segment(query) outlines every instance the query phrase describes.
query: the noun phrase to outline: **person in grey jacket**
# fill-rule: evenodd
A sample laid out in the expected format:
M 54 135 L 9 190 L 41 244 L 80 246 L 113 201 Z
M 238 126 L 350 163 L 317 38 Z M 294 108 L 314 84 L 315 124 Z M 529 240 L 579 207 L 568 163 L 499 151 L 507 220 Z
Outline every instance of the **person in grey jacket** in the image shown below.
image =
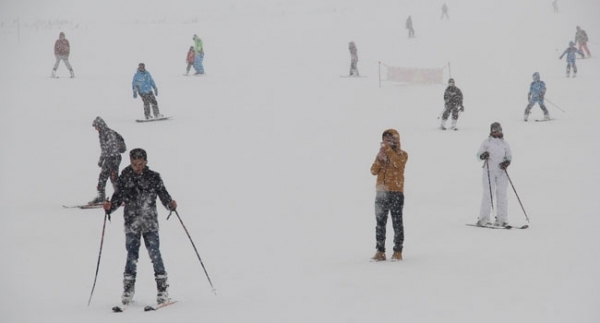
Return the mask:
M 99 158 L 98 165 L 101 169 L 96 187 L 97 191 L 96 197 L 87 204 L 96 204 L 104 202 L 105 198 L 105 191 L 107 180 L 110 178 L 114 190 L 115 187 L 121 161 L 120 142 L 121 136 L 113 130 L 109 128 L 103 119 L 98 116 L 93 122 L 92 126 L 98 131 L 101 153 Z
M 117 188 L 110 201 L 105 202 L 103 206 L 105 211 L 109 215 L 123 204 L 125 205 L 124 216 L 124 221 L 126 240 L 127 259 L 124 272 L 122 302 L 125 306 L 132 301 L 135 291 L 135 285 L 141 238 L 143 238 L 153 266 L 157 290 L 157 303 L 161 304 L 169 301 L 167 275 L 160 250 L 158 214 L 156 204 L 157 197 L 168 210 L 174 210 L 178 207 L 176 201 L 172 199 L 165 186 L 159 173 L 150 170 L 147 164 L 147 152 L 139 147 L 130 151 L 130 165 L 123 170 L 117 181 Z

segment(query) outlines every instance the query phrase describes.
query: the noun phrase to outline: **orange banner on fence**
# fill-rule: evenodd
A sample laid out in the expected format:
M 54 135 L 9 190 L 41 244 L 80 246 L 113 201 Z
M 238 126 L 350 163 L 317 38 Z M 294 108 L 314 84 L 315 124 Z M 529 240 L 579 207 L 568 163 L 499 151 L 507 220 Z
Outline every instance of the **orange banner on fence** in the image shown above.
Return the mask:
M 443 83 L 443 69 L 421 69 L 409 68 L 391 67 L 387 67 L 387 81 L 392 81 L 410 83 Z

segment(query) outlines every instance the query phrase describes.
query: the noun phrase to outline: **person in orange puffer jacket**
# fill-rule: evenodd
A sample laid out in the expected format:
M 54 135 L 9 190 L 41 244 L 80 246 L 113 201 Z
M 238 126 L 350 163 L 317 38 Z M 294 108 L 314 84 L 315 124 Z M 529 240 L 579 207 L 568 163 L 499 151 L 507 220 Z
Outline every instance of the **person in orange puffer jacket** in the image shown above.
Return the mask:
M 371 173 L 377 177 L 375 205 L 376 225 L 376 247 L 377 251 L 375 255 L 372 259 L 376 261 L 381 261 L 386 260 L 385 249 L 386 229 L 388 213 L 391 213 L 392 223 L 394 231 L 394 252 L 392 256 L 392 260 L 397 261 L 402 259 L 402 254 L 404 238 L 403 217 L 402 211 L 404 204 L 404 171 L 408 156 L 407 152 L 401 150 L 400 139 L 399 133 L 394 129 L 388 129 L 383 132 L 380 150 L 375 159 L 371 167 Z

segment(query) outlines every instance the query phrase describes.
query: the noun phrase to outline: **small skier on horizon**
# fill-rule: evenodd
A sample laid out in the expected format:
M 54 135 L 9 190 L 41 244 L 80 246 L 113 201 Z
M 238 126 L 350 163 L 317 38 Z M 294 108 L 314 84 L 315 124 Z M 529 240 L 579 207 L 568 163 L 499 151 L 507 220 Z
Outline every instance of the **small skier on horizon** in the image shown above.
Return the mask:
M 450 128 L 456 130 L 457 130 L 456 125 L 460 112 L 464 112 L 463 100 L 463 96 L 462 92 L 459 88 L 455 86 L 455 82 L 453 78 L 448 79 L 448 86 L 444 93 L 445 109 L 442 115 L 442 119 L 440 127 L 441 130 L 446 130 L 445 124 L 451 113 L 452 115 L 452 122 Z
M 56 60 L 55 64 L 54 64 L 51 76 L 53 78 L 57 78 L 56 73 L 59 66 L 60 61 L 63 61 L 65 65 L 68 69 L 70 73 L 70 77 L 73 78 L 75 77 L 73 69 L 68 59 L 70 54 L 70 43 L 66 38 L 64 32 L 60 32 L 59 37 L 56 41 L 54 47 L 54 52 Z
M 583 59 L 585 57 L 584 56 L 583 52 L 575 47 L 575 43 L 572 41 L 569 42 L 569 47 L 565 50 L 559 58 L 560 59 L 564 58 L 562 57 L 566 55 L 567 55 L 566 60 L 567 61 L 566 74 L 567 77 L 571 77 L 570 76 L 571 67 L 573 70 L 573 77 L 576 77 L 577 72 L 576 59 L 576 54 L 580 54 Z
M 442 15 L 440 19 L 443 19 L 444 17 L 444 16 L 448 19 L 449 19 L 448 12 L 448 7 L 446 3 L 444 3 L 442 7 Z
M 528 95 L 528 104 L 526 107 L 524 115 L 524 121 L 526 122 L 528 121 L 528 117 L 534 104 L 538 103 L 544 114 L 544 120 L 550 120 L 550 116 L 548 110 L 544 104 L 544 98 L 546 90 L 546 87 L 544 82 L 540 80 L 540 75 L 537 71 L 532 75 L 533 81 L 530 85 L 530 89 Z
M 357 48 L 354 42 L 352 40 L 349 44 L 349 48 L 351 59 L 350 71 L 349 76 L 359 76 L 359 73 L 357 67 L 358 57 L 357 52 Z
M 405 29 L 409 30 L 408 31 L 408 37 L 410 38 L 414 38 L 415 36 L 415 32 L 413 28 L 412 18 L 413 17 L 409 16 L 408 17 L 405 24 Z

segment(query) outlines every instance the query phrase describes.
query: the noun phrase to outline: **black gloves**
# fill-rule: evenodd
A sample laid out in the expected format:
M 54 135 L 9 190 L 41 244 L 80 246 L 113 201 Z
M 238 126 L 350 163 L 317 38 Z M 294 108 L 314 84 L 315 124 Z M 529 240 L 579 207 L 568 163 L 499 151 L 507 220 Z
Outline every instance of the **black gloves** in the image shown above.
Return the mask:
M 478 157 L 482 160 L 486 160 L 489 156 L 489 153 L 487 151 L 483 153 Z
M 102 157 L 100 157 L 98 163 L 98 167 L 102 167 L 104 162 L 104 158 Z
M 501 169 L 506 170 L 506 169 L 510 164 L 511 162 L 508 160 L 506 160 L 501 163 L 499 165 Z

